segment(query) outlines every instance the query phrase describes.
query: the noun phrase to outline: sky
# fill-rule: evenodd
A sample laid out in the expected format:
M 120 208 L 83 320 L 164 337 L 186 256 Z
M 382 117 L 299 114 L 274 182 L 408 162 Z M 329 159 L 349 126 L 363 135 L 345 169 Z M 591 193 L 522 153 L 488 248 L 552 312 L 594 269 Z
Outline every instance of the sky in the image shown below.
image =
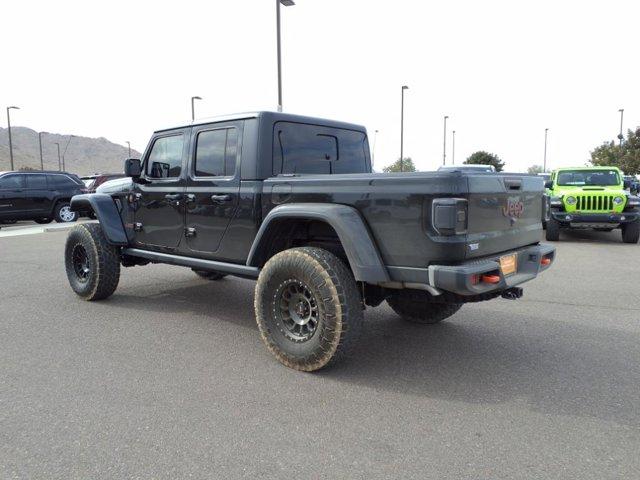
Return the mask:
M 444 116 L 448 114 L 447 165 L 452 161 L 452 131 L 456 130 L 455 163 L 460 163 L 477 149 L 495 153 L 506 162 L 508 171 L 521 171 L 544 160 L 544 130 L 548 127 L 547 168 L 585 164 L 593 147 L 619 134 L 620 108 L 624 108 L 624 129 L 640 127 L 640 65 L 638 61 L 640 4 L 637 0 L 580 1 L 408 0 L 297 0 L 294 6 L 282 7 L 283 97 L 284 111 L 353 122 L 367 126 L 372 147 L 377 129 L 374 160 L 377 170 L 399 158 L 401 85 L 410 86 L 405 95 L 404 155 L 413 159 L 419 170 L 433 170 L 443 162 Z M 12 111 L 12 124 L 53 132 L 105 138 L 123 145 L 128 139 L 134 148 L 142 152 L 152 131 L 190 120 L 190 96 L 203 97 L 196 104 L 196 118 L 239 112 L 277 109 L 277 92 L 275 0 L 87 1 L 64 0 L 50 1 L 21 0 L 0 3 L 3 32 L 2 65 L 0 69 L 0 106 L 17 105 L 22 109 Z

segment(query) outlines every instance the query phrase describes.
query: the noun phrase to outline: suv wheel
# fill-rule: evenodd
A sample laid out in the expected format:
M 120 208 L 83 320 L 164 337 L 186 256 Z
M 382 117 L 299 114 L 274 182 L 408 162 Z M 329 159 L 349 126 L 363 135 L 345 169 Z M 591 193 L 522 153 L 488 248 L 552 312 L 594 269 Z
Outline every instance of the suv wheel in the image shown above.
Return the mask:
M 430 301 L 431 297 L 427 292 L 411 290 L 399 290 L 391 295 L 387 300 L 387 302 L 394 312 L 399 315 L 402 319 L 413 323 L 424 324 L 436 324 L 448 318 L 456 313 L 462 306 L 462 304 L 448 303 L 437 303 Z
M 53 220 L 52 218 L 46 217 L 44 218 L 42 218 L 34 220 L 37 224 L 47 224 L 52 222 Z
M 352 273 L 338 257 L 323 249 L 312 247 L 302 247 L 279 252 L 269 260 L 260 273 L 255 292 L 255 305 L 256 317 L 261 336 L 268 349 L 283 364 L 294 369 L 304 371 L 314 371 L 335 363 L 347 356 L 361 330 L 363 319 L 363 310 L 360 296 Z
M 640 236 L 640 219 L 629 223 L 622 224 L 621 228 L 622 232 L 622 238 L 624 243 L 638 243 Z
M 99 224 L 85 224 L 73 228 L 69 234 L 65 248 L 65 264 L 68 280 L 74 292 L 84 299 L 89 301 L 107 298 L 116 290 L 119 281 L 120 271 L 120 258 L 118 249 L 108 243 Z
M 78 213 L 71 210 L 69 202 L 61 202 L 56 205 L 54 213 L 54 218 L 57 223 L 64 223 L 75 222 L 78 218 Z
M 547 221 L 545 233 L 545 237 L 547 241 L 558 241 L 560 236 L 560 225 L 558 221 L 553 218 L 551 218 Z
M 215 281 L 220 280 L 228 275 L 220 272 L 218 272 L 192 269 L 194 273 L 195 273 L 200 277 L 208 280 Z

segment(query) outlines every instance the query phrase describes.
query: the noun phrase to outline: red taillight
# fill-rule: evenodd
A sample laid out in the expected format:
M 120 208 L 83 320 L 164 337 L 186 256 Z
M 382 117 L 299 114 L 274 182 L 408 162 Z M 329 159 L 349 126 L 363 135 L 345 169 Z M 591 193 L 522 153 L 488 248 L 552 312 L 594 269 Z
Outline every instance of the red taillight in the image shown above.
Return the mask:
M 551 258 L 549 257 L 543 257 L 540 262 L 541 265 L 543 266 L 547 266 L 551 264 Z
M 495 274 L 484 274 L 483 276 L 482 274 L 482 279 L 483 283 L 485 283 L 496 284 L 500 282 L 500 276 Z

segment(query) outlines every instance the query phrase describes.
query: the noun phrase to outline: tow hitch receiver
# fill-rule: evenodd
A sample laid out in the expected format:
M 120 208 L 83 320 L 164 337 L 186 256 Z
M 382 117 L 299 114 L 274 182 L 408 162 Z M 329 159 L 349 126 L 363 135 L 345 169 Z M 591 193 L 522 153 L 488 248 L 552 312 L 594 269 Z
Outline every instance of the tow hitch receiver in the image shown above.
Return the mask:
M 516 300 L 522 297 L 523 295 L 523 289 L 520 287 L 512 287 L 502 292 L 501 295 L 502 298 L 512 300 Z

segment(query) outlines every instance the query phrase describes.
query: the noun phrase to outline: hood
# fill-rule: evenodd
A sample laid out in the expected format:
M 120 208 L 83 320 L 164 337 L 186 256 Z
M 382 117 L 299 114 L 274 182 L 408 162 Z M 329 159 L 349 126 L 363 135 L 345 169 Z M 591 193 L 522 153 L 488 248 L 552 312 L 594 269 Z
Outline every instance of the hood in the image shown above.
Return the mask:
M 107 181 L 105 182 L 96 189 L 96 193 L 113 194 L 111 193 L 127 192 L 131 190 L 133 185 L 132 179 L 129 177 L 125 177 Z

